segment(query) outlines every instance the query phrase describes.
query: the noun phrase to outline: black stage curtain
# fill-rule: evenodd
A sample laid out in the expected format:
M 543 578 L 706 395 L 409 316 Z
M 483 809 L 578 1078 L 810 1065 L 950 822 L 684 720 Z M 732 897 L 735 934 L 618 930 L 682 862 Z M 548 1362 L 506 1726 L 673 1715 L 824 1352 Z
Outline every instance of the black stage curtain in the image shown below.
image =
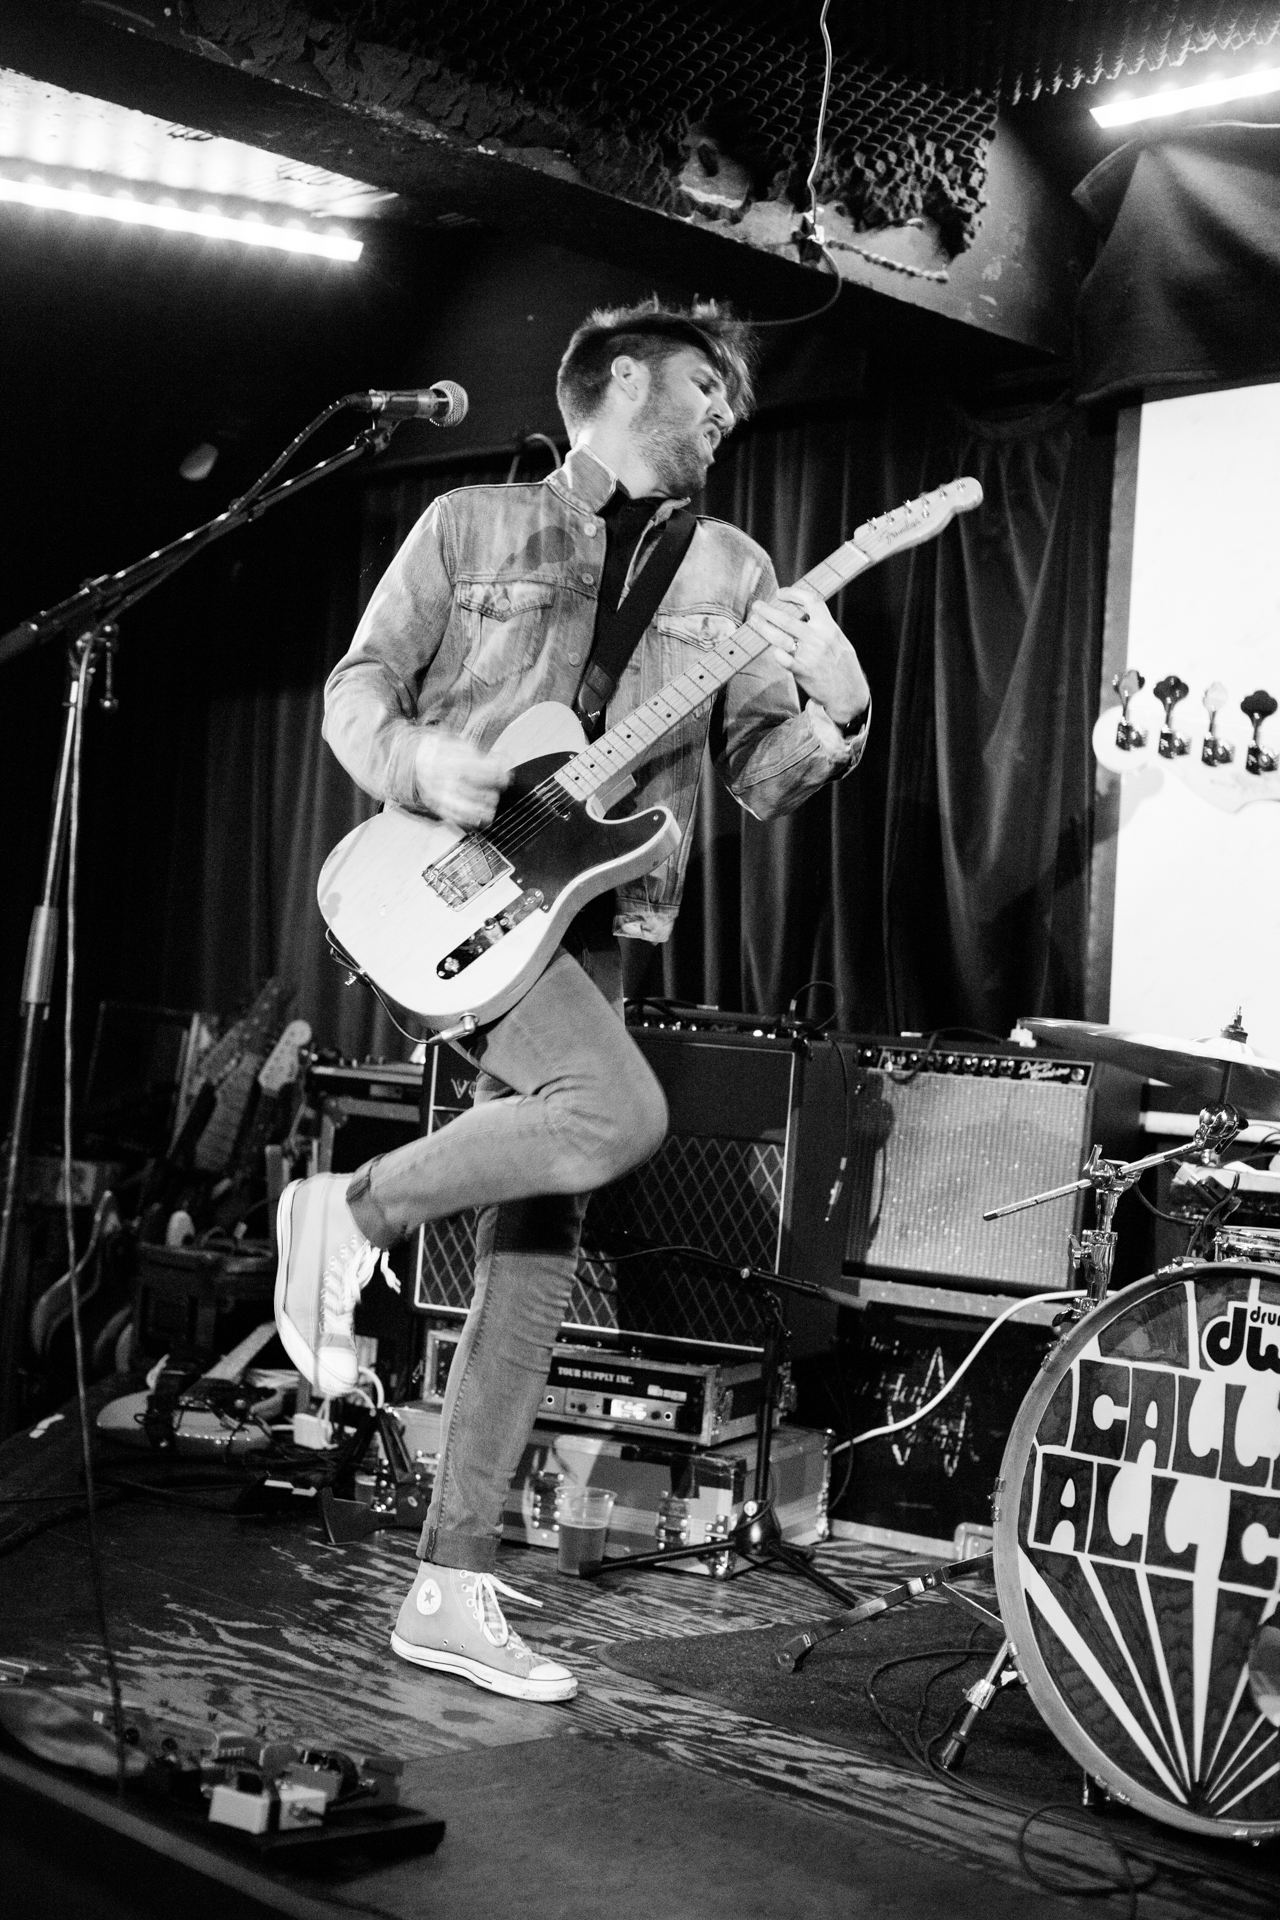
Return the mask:
M 1087 176 L 1074 195 L 1106 236 L 1101 253 L 1082 290 L 1079 311 L 1079 390 L 1086 400 L 1141 391 L 1154 398 L 1162 389 L 1280 378 L 1280 125 L 1231 123 L 1160 132 L 1119 149 Z
M 779 1012 L 814 978 L 832 983 L 801 1005 L 852 1030 L 931 1029 L 964 1024 L 1003 1032 L 1018 1013 L 1081 1013 L 1091 778 L 1087 741 L 1097 680 L 1111 440 L 1062 408 L 991 422 L 892 397 L 818 420 L 770 420 L 743 432 L 711 479 L 706 506 L 755 535 L 792 579 L 843 542 L 861 521 L 964 471 L 982 481 L 987 503 L 931 544 L 883 563 L 839 597 L 836 612 L 863 655 L 876 700 L 871 742 L 860 770 L 785 820 L 762 826 L 707 778 L 685 908 L 670 947 L 627 954 L 629 989 L 761 1012 Z M 402 1057 L 407 1047 L 362 988 L 346 989 L 325 948 L 313 888 L 324 855 L 369 810 L 320 740 L 321 689 L 383 567 L 435 491 L 505 474 L 503 465 L 473 472 L 410 469 L 350 478 L 318 491 L 218 550 L 130 618 L 120 653 L 121 713 L 90 721 L 80 893 L 81 1002 L 87 1020 L 101 997 L 232 1012 L 272 972 L 289 979 L 319 1042 L 356 1056 Z M 22 714 L 55 712 L 56 662 L 10 668 L 29 688 L 5 730 L 28 761 L 37 798 L 52 767 L 52 724 L 26 738 Z M 35 847 L 39 800 L 26 817 Z
M 632 957 L 632 982 L 689 999 L 776 1013 L 812 978 L 832 983 L 839 1024 L 854 1031 L 901 1031 L 967 1026 L 1004 1033 L 1019 1013 L 1074 1017 L 1082 1013 L 1093 770 L 1088 735 L 1096 709 L 1113 441 L 1110 428 L 1059 407 L 983 422 L 956 412 L 894 410 L 754 434 L 711 484 L 708 504 L 762 540 L 791 579 L 886 506 L 965 472 L 982 482 L 985 504 L 928 545 L 882 564 L 839 597 L 835 612 L 863 657 L 876 700 L 871 741 L 858 771 L 787 819 L 765 827 L 743 816 L 712 779 L 705 779 L 686 906 L 669 949 L 656 961 Z M 829 989 L 803 1004 L 816 1015 L 833 1005 Z

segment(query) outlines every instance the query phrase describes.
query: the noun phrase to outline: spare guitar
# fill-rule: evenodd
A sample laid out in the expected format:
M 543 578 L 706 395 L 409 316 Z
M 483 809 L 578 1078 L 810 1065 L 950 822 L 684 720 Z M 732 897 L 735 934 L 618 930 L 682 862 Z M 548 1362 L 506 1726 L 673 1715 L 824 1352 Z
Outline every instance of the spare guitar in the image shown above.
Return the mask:
M 148 1389 L 113 1400 L 102 1408 L 96 1419 L 97 1430 L 110 1439 L 186 1455 L 231 1458 L 269 1446 L 271 1437 L 266 1424 L 283 1410 L 287 1389 L 278 1378 L 258 1387 L 244 1379 L 250 1364 L 276 1333 L 274 1320 L 263 1323 L 205 1373 L 193 1381 L 190 1368 L 184 1374 L 161 1361 L 148 1378 Z
M 633 786 L 632 774 L 673 730 L 770 644 L 746 624 L 706 648 L 704 657 L 588 746 L 574 712 L 552 701 L 533 706 L 503 731 L 495 746 L 513 777 L 492 826 L 469 834 L 426 816 L 389 806 L 342 839 L 322 868 L 317 897 L 334 945 L 353 968 L 401 1005 L 437 1026 L 493 1020 L 518 1002 L 546 967 L 570 921 L 592 897 L 654 869 L 679 846 L 679 827 L 665 806 L 615 818 L 607 814 Z M 859 527 L 852 538 L 803 577 L 825 599 L 882 559 L 935 537 L 955 516 L 980 504 L 982 489 L 972 478 L 959 478 Z

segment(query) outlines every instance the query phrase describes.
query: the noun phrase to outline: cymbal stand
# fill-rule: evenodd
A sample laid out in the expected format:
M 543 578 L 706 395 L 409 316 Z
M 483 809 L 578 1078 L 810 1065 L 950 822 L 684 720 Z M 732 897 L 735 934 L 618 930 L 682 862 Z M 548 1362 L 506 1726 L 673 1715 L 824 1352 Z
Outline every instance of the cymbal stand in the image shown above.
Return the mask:
M 1118 1237 L 1113 1222 L 1119 1200 L 1149 1167 L 1217 1155 L 1241 1132 L 1248 1121 L 1234 1106 L 1224 1104 L 1202 1109 L 1195 1137 L 1183 1144 L 1127 1163 L 1105 1160 L 1098 1145 L 1093 1148 L 1078 1180 L 984 1212 L 983 1219 L 990 1221 L 1082 1191 L 1094 1192 L 1097 1224 L 1069 1238 L 1072 1263 L 1081 1280 L 1081 1297 L 1066 1308 L 1068 1318 L 1077 1319 L 1100 1304 L 1109 1292 Z

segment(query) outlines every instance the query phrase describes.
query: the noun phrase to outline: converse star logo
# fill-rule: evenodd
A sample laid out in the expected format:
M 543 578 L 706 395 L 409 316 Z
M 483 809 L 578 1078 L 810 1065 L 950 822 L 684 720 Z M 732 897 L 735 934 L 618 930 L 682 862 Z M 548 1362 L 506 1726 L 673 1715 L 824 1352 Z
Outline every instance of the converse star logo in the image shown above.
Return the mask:
M 440 1609 L 442 1599 L 441 1588 L 432 1578 L 427 1578 L 422 1581 L 415 1598 L 415 1605 L 421 1615 L 430 1616 Z

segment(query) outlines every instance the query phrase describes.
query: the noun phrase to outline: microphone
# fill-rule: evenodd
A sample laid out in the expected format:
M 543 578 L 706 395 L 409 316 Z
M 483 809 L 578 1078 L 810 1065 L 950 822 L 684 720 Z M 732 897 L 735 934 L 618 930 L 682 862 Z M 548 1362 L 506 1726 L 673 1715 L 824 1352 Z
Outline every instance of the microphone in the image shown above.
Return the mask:
M 347 396 L 345 404 L 377 415 L 386 420 L 427 420 L 444 427 L 457 426 L 468 412 L 468 396 L 461 386 L 449 380 L 443 380 L 426 389 L 397 391 L 376 390 Z

